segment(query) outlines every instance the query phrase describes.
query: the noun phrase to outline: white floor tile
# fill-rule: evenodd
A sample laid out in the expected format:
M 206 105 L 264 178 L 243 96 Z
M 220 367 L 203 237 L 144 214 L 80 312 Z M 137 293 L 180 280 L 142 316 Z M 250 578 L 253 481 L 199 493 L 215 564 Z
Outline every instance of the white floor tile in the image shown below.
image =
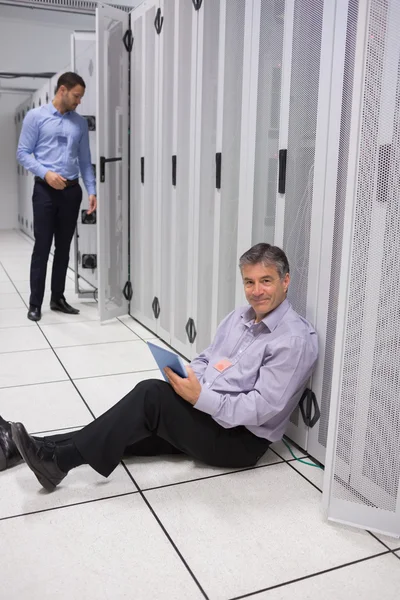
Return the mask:
M 0 569 L 13 598 L 34 600 L 111 599 L 160 600 L 164 599 L 185 600 L 201 600 L 203 596 L 149 510 L 137 493 L 126 497 L 116 498 L 0 522 L 0 535 L 7 552 L 3 553 Z M 66 492 L 60 489 L 60 496 Z
M 17 292 L 13 293 L 0 293 L 0 309 L 23 308 L 26 310 L 26 307 L 23 300 L 19 294 Z M 1 281 L 0 283 L 0 291 L 1 289 Z
M 126 324 L 129 328 L 141 338 L 146 340 L 149 339 L 157 338 L 156 334 L 148 330 L 135 320 L 129 315 L 124 315 L 126 316 L 119 317 L 119 320 Z
M 22 327 L 13 327 L 0 329 L 0 353 L 30 350 L 35 350 L 49 348 L 49 345 L 44 336 L 38 327 L 26 326 Z
M 61 382 L 41 384 L 0 389 L 0 413 L 6 420 L 23 422 L 29 432 L 39 432 L 74 427 L 80 427 L 92 421 L 92 416 L 71 381 L 61 381 Z
M 46 492 L 41 486 L 33 473 L 25 464 L 21 463 L 15 467 L 0 473 L 1 488 L 7 489 L 7 494 L 0 495 L 0 518 L 15 516 L 63 506 L 67 506 L 71 504 L 133 492 L 135 488 L 123 467 L 119 465 L 108 479 L 104 478 L 88 466 L 84 465 L 78 468 L 71 470 L 67 477 L 61 482 L 54 492 Z M 0 520 L 0 536 L 2 531 Z
M 142 489 L 162 486 L 225 474 L 236 471 L 236 469 L 226 469 L 209 466 L 185 456 L 175 455 L 167 455 L 169 456 L 145 457 L 133 457 L 125 458 L 124 461 L 138 485 Z M 267 451 L 258 463 L 258 466 L 265 466 L 283 461 L 273 453 Z
M 43 383 L 53 381 L 62 381 L 68 379 L 67 375 L 54 354 L 52 350 L 34 350 L 34 351 L 6 353 L 1 356 L 0 367 L 0 388 L 4 387 L 19 386 L 29 384 Z
M 9 309 L 4 309 L 0 310 L 0 328 L 20 327 L 35 326 L 35 323 L 27 319 L 27 308 L 11 308 Z
M 391 555 L 386 555 L 365 561 L 284 586 L 277 589 L 264 592 L 254 596 L 254 600 L 337 600 L 373 600 L 382 597 L 386 600 L 397 600 L 399 596 L 400 580 L 400 562 L 396 564 L 396 558 Z
M 29 271 L 28 270 L 26 278 L 19 280 L 14 280 L 13 282 L 18 291 L 22 293 L 29 293 L 30 291 Z M 66 292 L 65 295 L 67 296 L 67 290 L 75 291 L 75 283 L 71 279 L 67 277 L 66 280 L 66 284 L 65 288 Z M 51 274 L 48 270 L 46 281 L 46 290 L 50 290 L 51 278 Z M 12 290 L 15 291 L 15 289 Z
M 1 266 L 0 267 L 0 287 L 3 282 L 9 282 L 10 280 L 10 279 L 7 274 Z
M 42 318 L 39 325 L 46 325 L 62 323 L 76 323 L 88 321 L 99 321 L 98 303 L 91 301 L 93 302 L 72 303 L 73 307 L 79 309 L 80 313 L 76 315 L 71 315 L 56 311 L 52 311 L 48 305 L 42 305 Z
M 73 346 L 121 341 L 138 340 L 137 336 L 120 322 L 114 320 L 103 324 L 98 321 L 91 321 L 75 323 L 67 323 L 51 325 L 42 325 L 41 327 L 51 345 L 56 348 Z
M 214 599 L 231 597 L 244 594 L 379 553 L 383 547 L 367 533 L 329 524 L 323 519 L 320 493 L 298 475 L 285 463 L 267 467 L 147 492 L 146 496 L 208 595 Z
M 14 286 L 12 282 L 8 280 L 9 281 L 4 281 L 0 282 L 0 293 L 4 294 L 5 293 L 15 293 L 16 291 L 16 286 Z
M 130 373 L 83 379 L 77 379 L 75 383 L 80 392 L 96 416 L 100 416 L 121 399 L 129 392 L 140 382 L 144 380 L 157 378 L 158 379 L 163 379 L 159 369 L 152 371 L 148 371 L 136 373 Z
M 58 355 L 65 366 L 72 379 L 132 372 L 138 372 L 148 370 L 155 370 L 156 364 L 149 350 L 143 341 L 137 341 L 119 342 L 104 344 L 100 344 L 89 346 L 82 346 L 71 348 L 60 348 L 56 350 Z
M 318 467 L 315 467 L 303 464 L 298 461 L 291 461 L 290 463 L 292 467 L 301 473 L 310 481 L 322 492 L 323 488 L 324 470 Z M 309 457 L 302 459 L 313 464 L 315 464 Z
M 377 537 L 392 550 L 396 550 L 399 549 L 400 551 L 400 539 L 388 536 L 375 533 L 373 534 Z

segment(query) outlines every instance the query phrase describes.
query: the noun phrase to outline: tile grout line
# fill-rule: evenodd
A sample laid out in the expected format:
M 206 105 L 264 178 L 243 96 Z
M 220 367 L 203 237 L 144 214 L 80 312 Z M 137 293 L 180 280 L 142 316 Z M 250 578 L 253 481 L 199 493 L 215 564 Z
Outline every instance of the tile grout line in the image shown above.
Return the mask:
M 250 598 L 264 592 L 267 592 L 296 583 L 309 579 L 323 575 L 331 572 L 349 567 L 360 563 L 369 561 L 379 557 L 391 554 L 391 550 L 383 552 L 347 563 L 340 565 L 314 573 L 301 577 L 285 582 L 284 582 L 252 592 L 238 596 L 233 597 L 228 600 L 241 600 L 246 598 Z
M 41 509 L 24 513 L 20 513 L 15 515 L 11 515 L 4 517 L 0 517 L 0 524 L 4 521 L 15 519 L 22 517 L 40 514 L 58 510 L 89 504 L 95 502 L 105 501 L 132 495 L 138 494 L 138 490 L 134 490 L 130 492 L 126 492 L 109 496 L 99 498 L 95 498 L 88 500 L 57 506 Z
M 206 600 L 210 600 L 191 569 L 182 554 L 165 527 L 147 498 L 144 493 L 139 486 L 129 470 L 123 461 L 123 465 L 128 475 L 131 479 L 133 483 L 137 488 L 138 492 L 166 537 L 170 543 L 180 559 L 183 564 L 184 565 Z

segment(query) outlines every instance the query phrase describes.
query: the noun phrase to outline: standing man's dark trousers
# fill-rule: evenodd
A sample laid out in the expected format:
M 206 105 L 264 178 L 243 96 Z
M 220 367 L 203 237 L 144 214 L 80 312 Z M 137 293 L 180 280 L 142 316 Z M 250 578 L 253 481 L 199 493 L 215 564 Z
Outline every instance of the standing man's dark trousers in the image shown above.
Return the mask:
M 216 423 L 211 416 L 200 411 L 177 395 L 169 384 L 160 380 L 147 380 L 140 383 L 120 401 L 105 413 L 77 433 L 46 438 L 60 444 L 69 442 L 73 443 L 86 463 L 102 475 L 108 477 L 125 455 L 151 455 L 183 453 L 207 464 L 220 467 L 237 468 L 254 466 L 268 448 L 270 441 L 257 437 L 243 426 L 226 429 Z
M 34 186 L 33 199 L 34 232 L 35 242 L 31 263 L 30 280 L 31 292 L 30 305 L 41 308 L 43 300 L 48 258 L 54 235 L 55 249 L 53 264 L 51 286 L 52 298 L 58 300 L 63 296 L 65 288 L 65 282 L 69 259 L 70 246 L 74 233 L 82 199 L 82 190 L 79 184 L 73 185 L 62 190 L 56 190 L 44 182 L 36 181 Z

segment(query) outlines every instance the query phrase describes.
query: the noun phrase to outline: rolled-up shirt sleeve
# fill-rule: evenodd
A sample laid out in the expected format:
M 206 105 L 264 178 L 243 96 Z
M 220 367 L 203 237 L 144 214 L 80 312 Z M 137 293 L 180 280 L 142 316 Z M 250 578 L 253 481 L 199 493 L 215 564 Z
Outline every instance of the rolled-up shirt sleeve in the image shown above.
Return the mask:
M 32 154 L 35 148 L 39 133 L 39 127 L 33 112 L 28 112 L 24 119 L 18 145 L 16 157 L 18 162 L 27 170 L 31 172 L 35 175 L 44 179 L 48 169 L 40 164 Z
M 260 426 L 273 418 L 282 411 L 288 408 L 300 387 L 306 383 L 312 365 L 305 351 L 305 341 L 299 337 L 290 337 L 286 342 L 272 357 L 267 357 L 259 371 L 259 375 L 253 389 L 245 393 L 220 393 L 204 386 L 196 403 L 195 408 L 210 415 L 215 419 L 224 423 L 225 427 L 248 426 Z
M 89 135 L 87 122 L 85 121 L 83 124 L 83 130 L 82 135 L 79 146 L 79 152 L 78 156 L 80 172 L 85 185 L 87 191 L 89 195 L 96 195 L 96 182 L 91 161 L 91 156 L 89 142 Z

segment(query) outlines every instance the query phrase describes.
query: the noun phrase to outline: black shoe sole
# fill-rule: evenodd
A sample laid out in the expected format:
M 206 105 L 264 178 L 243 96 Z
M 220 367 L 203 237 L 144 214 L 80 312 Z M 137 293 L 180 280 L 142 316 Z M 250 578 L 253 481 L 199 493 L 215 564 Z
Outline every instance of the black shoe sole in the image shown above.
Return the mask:
M 11 425 L 12 437 L 20 453 L 27 465 L 33 472 L 41 485 L 48 491 L 53 491 L 66 475 L 65 473 L 60 477 L 55 478 L 50 475 L 43 466 L 42 464 L 35 464 L 37 461 L 33 461 L 29 455 L 29 449 L 26 448 L 24 436 L 20 436 L 19 431 L 18 424 L 12 423 Z
M 74 312 L 67 311 L 59 308 L 58 307 L 54 307 L 50 305 L 50 309 L 53 311 L 60 312 L 64 314 L 77 315 L 81 312 L 75 308 Z M 75 311 L 76 310 L 76 313 Z

